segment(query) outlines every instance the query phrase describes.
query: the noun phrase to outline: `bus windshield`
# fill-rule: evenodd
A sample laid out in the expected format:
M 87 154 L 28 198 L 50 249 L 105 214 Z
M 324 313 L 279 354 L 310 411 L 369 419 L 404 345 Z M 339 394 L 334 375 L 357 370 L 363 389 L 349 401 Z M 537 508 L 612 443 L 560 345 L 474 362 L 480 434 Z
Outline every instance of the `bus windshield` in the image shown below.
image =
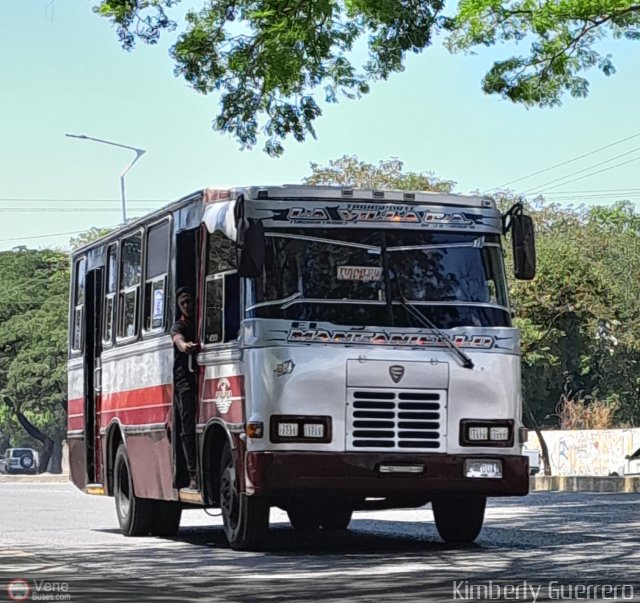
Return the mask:
M 325 321 L 343 325 L 368 326 L 422 327 L 407 309 L 406 304 L 416 305 L 439 329 L 460 326 L 509 326 L 510 319 L 501 247 L 497 236 L 404 230 L 324 229 L 288 229 L 266 233 L 267 257 L 263 277 L 255 279 L 248 311 L 249 317 Z

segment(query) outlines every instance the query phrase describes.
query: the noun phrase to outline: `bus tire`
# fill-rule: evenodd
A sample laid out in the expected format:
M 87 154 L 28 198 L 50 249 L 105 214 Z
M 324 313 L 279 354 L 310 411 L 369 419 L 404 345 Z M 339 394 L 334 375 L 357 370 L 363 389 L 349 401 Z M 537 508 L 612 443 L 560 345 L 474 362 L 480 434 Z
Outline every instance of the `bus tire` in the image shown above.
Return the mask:
M 483 525 L 486 503 L 486 497 L 445 497 L 432 500 L 432 508 L 438 533 L 445 542 L 463 544 L 471 543 L 478 537 Z
M 320 522 L 323 528 L 327 530 L 346 530 L 352 518 L 353 509 L 348 507 L 337 505 L 330 505 L 322 511 Z
M 126 536 L 139 536 L 146 535 L 150 532 L 154 501 L 140 498 L 135 495 L 128 456 L 124 445 L 120 444 L 116 453 L 114 468 L 114 496 L 118 520 L 122 533 Z
M 228 442 L 224 447 L 221 455 L 220 474 L 219 499 L 225 534 L 231 548 L 235 550 L 259 550 L 266 536 L 269 524 L 269 516 L 270 506 L 265 499 L 255 496 L 249 496 L 240 492 L 235 464 Z
M 180 525 L 182 511 L 182 507 L 179 502 L 169 501 L 163 501 L 157 500 L 153 502 L 153 519 L 150 532 L 154 535 L 161 537 L 171 537 L 176 535 L 179 529 Z
M 321 517 L 314 506 L 296 505 L 287 508 L 287 513 L 291 526 L 298 531 L 308 531 L 317 530 L 320 526 Z

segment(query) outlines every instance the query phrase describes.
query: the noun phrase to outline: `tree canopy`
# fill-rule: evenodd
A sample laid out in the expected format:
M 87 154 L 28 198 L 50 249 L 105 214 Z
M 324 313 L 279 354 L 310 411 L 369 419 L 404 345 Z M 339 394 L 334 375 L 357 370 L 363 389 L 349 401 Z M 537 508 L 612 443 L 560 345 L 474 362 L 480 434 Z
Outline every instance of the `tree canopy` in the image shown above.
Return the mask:
M 12 445 L 33 445 L 32 437 L 40 442 L 41 470 L 46 470 L 51 456 L 55 453 L 53 471 L 60 470 L 60 445 L 66 434 L 66 362 L 68 297 L 69 283 L 68 256 L 62 252 L 29 250 L 21 252 L 0 252 L 0 371 L 0 430 Z
M 336 160 L 330 160 L 328 166 L 321 166 L 316 163 L 311 163 L 312 174 L 304 179 L 304 184 L 315 185 L 332 185 L 347 186 L 355 188 L 376 189 L 417 190 L 450 193 L 456 185 L 455 181 L 438 179 L 432 172 L 404 172 L 404 163 L 398 159 L 380 160 L 377 165 L 371 164 L 361 161 L 355 156 L 346 155 Z
M 220 110 L 214 121 L 214 129 L 232 134 L 243 146 L 254 146 L 262 134 L 266 135 L 265 151 L 274 156 L 283 153 L 282 142 L 288 135 L 301 142 L 308 135 L 315 136 L 314 122 L 322 113 L 320 102 L 336 102 L 340 96 L 356 98 L 369 92 L 371 83 L 403 70 L 408 53 L 422 52 L 440 32 L 449 51 L 457 52 L 504 43 L 530 46 L 526 54 L 509 56 L 494 63 L 483 80 L 483 91 L 529 106 L 550 106 L 559 104 L 565 93 L 580 97 L 588 94 L 588 83 L 583 73 L 595 66 L 608 76 L 615 72 L 611 58 L 596 51 L 597 42 L 607 36 L 635 39 L 639 37 L 640 6 L 626 0 L 603 0 L 596 3 L 585 0 L 460 0 L 447 15 L 444 0 L 217 0 L 186 12 L 186 25 L 171 48 L 176 75 L 181 76 L 199 93 L 221 92 Z M 137 39 L 154 45 L 163 31 L 174 31 L 178 25 L 173 15 L 179 0 L 100 0 L 94 11 L 115 24 L 123 48 L 131 50 Z M 353 47 L 359 39 L 365 39 L 369 58 L 363 65 L 353 65 Z

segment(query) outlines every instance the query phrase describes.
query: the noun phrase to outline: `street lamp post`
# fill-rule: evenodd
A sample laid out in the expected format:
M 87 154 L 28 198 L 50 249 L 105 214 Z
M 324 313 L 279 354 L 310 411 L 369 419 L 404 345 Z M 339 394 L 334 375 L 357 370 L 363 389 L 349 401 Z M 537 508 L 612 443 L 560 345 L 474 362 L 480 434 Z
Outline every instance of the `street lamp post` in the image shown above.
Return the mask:
M 78 139 L 87 140 L 127 149 L 135 152 L 135 156 L 131 162 L 126 166 L 120 175 L 120 187 L 121 193 L 122 215 L 123 224 L 126 222 L 126 210 L 125 187 L 125 177 L 128 172 L 146 151 L 142 149 L 105 140 L 84 135 L 70 134 L 66 132 L 65 136 Z

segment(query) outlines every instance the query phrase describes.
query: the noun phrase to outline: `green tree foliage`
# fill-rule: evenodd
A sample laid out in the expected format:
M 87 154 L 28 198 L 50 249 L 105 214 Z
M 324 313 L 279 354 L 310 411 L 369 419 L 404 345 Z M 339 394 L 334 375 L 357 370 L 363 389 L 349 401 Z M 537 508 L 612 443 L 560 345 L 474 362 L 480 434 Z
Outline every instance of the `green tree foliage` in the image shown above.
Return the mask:
M 75 250 L 94 241 L 99 238 L 105 236 L 114 230 L 114 228 L 98 227 L 93 227 L 75 237 L 71 237 L 70 241 L 70 245 L 73 250 Z
M 525 396 L 538 421 L 557 424 L 557 406 L 563 394 L 570 399 L 599 400 L 618 406 L 618 422 L 637 425 L 640 420 L 640 309 L 637 301 L 640 297 L 640 218 L 629 203 L 619 203 L 609 208 L 603 207 L 566 209 L 556 205 L 538 205 L 531 208 L 537 229 L 538 276 L 531 282 L 511 282 L 511 294 L 523 340 L 523 375 Z
M 243 147 L 255 145 L 261 132 L 266 135 L 265 151 L 274 156 L 283 153 L 282 142 L 288 135 L 301 142 L 308 135 L 315 136 L 314 122 L 321 114 L 320 101 L 336 102 L 339 97 L 357 98 L 369 92 L 370 84 L 403 70 L 407 54 L 424 51 L 438 32 L 447 31 L 446 45 L 453 52 L 502 43 L 530 43 L 529 55 L 510 57 L 495 63 L 483 81 L 484 90 L 527 105 L 556 105 L 566 91 L 575 96 L 586 96 L 589 86 L 582 72 L 595 65 L 608 75 L 615 72 L 609 56 L 600 55 L 593 49 L 596 42 L 607 35 L 637 39 L 640 7 L 625 0 L 604 0 L 596 3 L 585 0 L 512 0 L 506 3 L 493 0 L 461 0 L 446 16 L 443 0 L 219 0 L 186 12 L 186 26 L 171 49 L 176 72 L 200 93 L 221 92 L 221 107 L 213 128 L 233 134 Z M 177 23 L 169 16 L 178 0 L 100 0 L 94 11 L 116 25 L 121 44 L 130 51 L 138 39 L 154 45 L 163 31 L 174 31 Z M 354 43 L 365 38 L 369 56 L 364 65 L 352 64 Z
M 45 470 L 52 456 L 51 470 L 60 471 L 60 446 L 66 430 L 66 360 L 69 275 L 67 254 L 46 250 L 42 251 L 0 252 L 0 429 L 14 446 L 25 445 L 34 446 L 34 437 L 41 454 L 41 470 Z
M 498 94 L 509 100 L 531 106 L 552 106 L 560 104 L 563 94 L 568 93 L 575 97 L 586 97 L 590 85 L 582 73 L 595 66 L 608 76 L 616 72 L 610 55 L 602 55 L 596 50 L 597 42 L 606 37 L 636 39 L 640 36 L 640 6 L 627 0 L 602 0 L 598 2 L 583 0 L 543 0 L 539 2 L 528 0 L 514 0 L 502 2 L 494 0 L 461 0 L 456 15 L 448 25 L 451 34 L 447 41 L 450 51 L 466 50 L 479 46 L 492 46 L 498 43 L 529 43 L 529 51 L 527 55 L 510 57 L 496 62 L 483 80 L 483 90 L 489 94 Z
M 360 161 L 356 156 L 344 156 L 336 160 L 330 160 L 328 166 L 324 167 L 316 163 L 310 163 L 312 174 L 304 179 L 304 184 L 315 185 L 334 185 L 372 189 L 421 190 L 447 193 L 452 191 L 456 183 L 449 180 L 442 180 L 434 176 L 432 172 L 403 172 L 403 162 L 397 159 L 381 161 L 376 165 Z

